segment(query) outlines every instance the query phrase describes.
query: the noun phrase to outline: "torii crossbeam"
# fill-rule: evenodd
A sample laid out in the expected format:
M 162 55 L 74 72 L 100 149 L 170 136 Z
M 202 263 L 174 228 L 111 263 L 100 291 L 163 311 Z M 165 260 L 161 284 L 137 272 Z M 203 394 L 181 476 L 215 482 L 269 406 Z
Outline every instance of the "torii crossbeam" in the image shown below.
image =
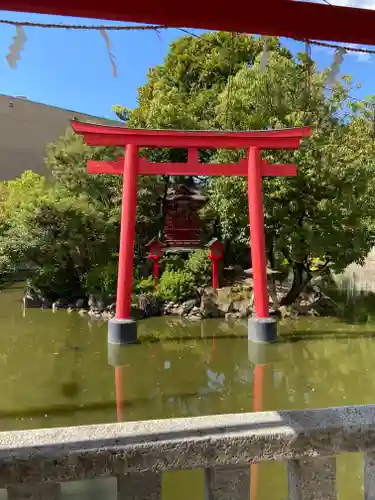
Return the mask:
M 185 175 L 208 176 L 243 176 L 248 178 L 248 193 L 251 253 L 253 274 L 255 317 L 249 320 L 249 338 L 256 341 L 273 342 L 277 338 L 276 323 L 269 315 L 264 229 L 264 216 L 262 194 L 262 176 L 296 176 L 296 165 L 288 164 L 270 164 L 259 157 L 263 149 L 298 149 L 302 138 L 310 136 L 311 127 L 276 130 L 237 132 L 156 130 L 131 129 L 99 125 L 72 121 L 72 127 L 75 132 L 82 135 L 87 144 L 93 146 L 122 146 L 125 150 L 125 156 L 114 161 L 88 161 L 88 172 L 94 174 L 123 174 L 123 184 L 120 241 L 116 306 L 116 317 L 108 323 L 108 342 L 120 344 L 132 343 L 137 340 L 136 322 L 131 318 L 131 300 L 137 195 L 137 175 Z M 153 163 L 144 158 L 139 158 L 139 147 L 151 147 L 187 148 L 189 160 L 185 163 Z M 244 149 L 248 151 L 247 157 L 236 164 L 201 164 L 198 158 L 198 149 L 218 149 Z

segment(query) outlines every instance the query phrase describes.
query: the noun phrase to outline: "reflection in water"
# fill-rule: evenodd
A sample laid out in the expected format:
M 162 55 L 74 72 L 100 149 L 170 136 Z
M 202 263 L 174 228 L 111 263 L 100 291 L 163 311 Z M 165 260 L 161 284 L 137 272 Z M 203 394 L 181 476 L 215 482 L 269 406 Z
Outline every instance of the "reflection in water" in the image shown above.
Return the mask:
M 351 325 L 321 318 L 299 320 L 281 325 L 284 341 L 261 350 L 256 344 L 247 344 L 247 324 L 231 324 L 213 320 L 197 323 L 188 323 L 176 318 L 156 318 L 139 322 L 139 333 L 143 338 L 168 337 L 165 341 L 128 346 L 119 353 L 107 353 L 106 323 L 94 322 L 88 327 L 87 319 L 61 311 L 53 314 L 49 311 L 29 310 L 23 318 L 17 290 L 0 291 L 0 319 L 2 326 L 0 341 L 0 425 L 2 430 L 86 424 L 121 421 L 268 410 L 323 407 L 341 405 L 374 403 L 375 324 Z M 283 464 L 270 463 L 259 466 L 256 497 L 250 500 L 286 499 L 286 478 Z M 358 497 L 361 480 L 361 463 L 357 456 L 339 458 L 339 482 L 340 498 L 347 500 Z M 173 474 L 166 475 L 165 500 L 180 499 L 182 494 L 173 496 L 184 475 L 175 481 Z M 187 479 L 183 494 L 198 500 L 202 478 L 194 472 L 194 481 Z M 69 496 L 93 498 L 94 493 L 83 494 L 90 486 L 66 485 L 64 492 Z M 103 483 L 103 498 L 112 498 L 113 483 Z

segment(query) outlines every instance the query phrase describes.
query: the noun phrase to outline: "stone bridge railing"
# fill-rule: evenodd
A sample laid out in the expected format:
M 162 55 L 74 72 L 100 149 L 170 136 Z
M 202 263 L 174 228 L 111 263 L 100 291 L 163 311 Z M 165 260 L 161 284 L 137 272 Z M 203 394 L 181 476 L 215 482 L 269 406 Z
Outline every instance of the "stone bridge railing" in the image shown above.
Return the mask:
M 286 460 L 290 500 L 336 500 L 336 483 L 335 456 L 343 452 L 364 452 L 364 499 L 375 500 L 375 406 L 361 406 L 301 411 L 288 411 L 227 415 L 130 423 L 0 433 L 0 488 L 7 488 L 9 500 L 18 499 L 57 500 L 61 494 L 61 482 L 103 477 L 117 477 L 118 500 L 162 500 L 161 480 L 163 472 L 168 470 L 201 468 L 205 470 L 205 493 L 208 500 L 249 500 L 250 464 L 268 460 Z

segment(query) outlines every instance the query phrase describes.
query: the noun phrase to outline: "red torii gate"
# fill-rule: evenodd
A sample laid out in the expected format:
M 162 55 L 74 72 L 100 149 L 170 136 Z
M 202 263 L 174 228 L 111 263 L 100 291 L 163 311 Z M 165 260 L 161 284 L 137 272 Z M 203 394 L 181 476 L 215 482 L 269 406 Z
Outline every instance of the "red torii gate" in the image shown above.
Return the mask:
M 248 176 L 248 193 L 251 253 L 253 270 L 255 317 L 249 320 L 249 338 L 256 341 L 270 342 L 277 341 L 276 320 L 269 317 L 264 230 L 264 218 L 262 194 L 262 176 L 296 176 L 296 165 L 288 164 L 270 164 L 259 156 L 264 149 L 298 149 L 302 138 L 311 135 L 310 127 L 278 130 L 273 130 L 238 132 L 157 130 L 132 129 L 92 124 L 73 121 L 72 126 L 75 132 L 82 135 L 89 146 L 121 146 L 125 148 L 125 157 L 112 161 L 88 161 L 88 172 L 94 174 L 123 174 L 123 186 L 116 312 L 116 317 L 108 323 L 108 342 L 118 344 L 134 343 L 137 339 L 136 323 L 131 317 L 131 305 L 132 283 L 138 175 L 189 175 L 212 176 Z M 187 148 L 189 160 L 185 163 L 154 163 L 138 156 L 140 147 L 168 148 Z M 201 164 L 198 158 L 198 149 L 247 149 L 249 155 L 236 164 Z

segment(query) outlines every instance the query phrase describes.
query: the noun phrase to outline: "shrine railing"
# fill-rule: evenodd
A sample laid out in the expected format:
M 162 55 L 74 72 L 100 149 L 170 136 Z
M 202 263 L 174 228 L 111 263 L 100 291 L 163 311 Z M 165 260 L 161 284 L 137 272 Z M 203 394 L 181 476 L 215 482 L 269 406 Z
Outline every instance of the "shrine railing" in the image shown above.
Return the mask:
M 270 460 L 286 461 L 290 500 L 320 499 L 329 500 L 336 499 L 336 455 L 345 452 L 362 452 L 364 459 L 364 499 L 371 500 L 375 498 L 375 406 L 358 406 L 305 411 L 288 411 L 227 415 L 78 427 L 0 433 L 0 488 L 7 488 L 9 499 L 27 499 L 57 500 L 61 495 L 61 485 L 67 481 L 111 477 L 117 478 L 117 499 L 162 500 L 162 475 L 166 470 L 204 468 L 206 497 L 210 500 L 248 500 L 252 473 L 250 464 Z

